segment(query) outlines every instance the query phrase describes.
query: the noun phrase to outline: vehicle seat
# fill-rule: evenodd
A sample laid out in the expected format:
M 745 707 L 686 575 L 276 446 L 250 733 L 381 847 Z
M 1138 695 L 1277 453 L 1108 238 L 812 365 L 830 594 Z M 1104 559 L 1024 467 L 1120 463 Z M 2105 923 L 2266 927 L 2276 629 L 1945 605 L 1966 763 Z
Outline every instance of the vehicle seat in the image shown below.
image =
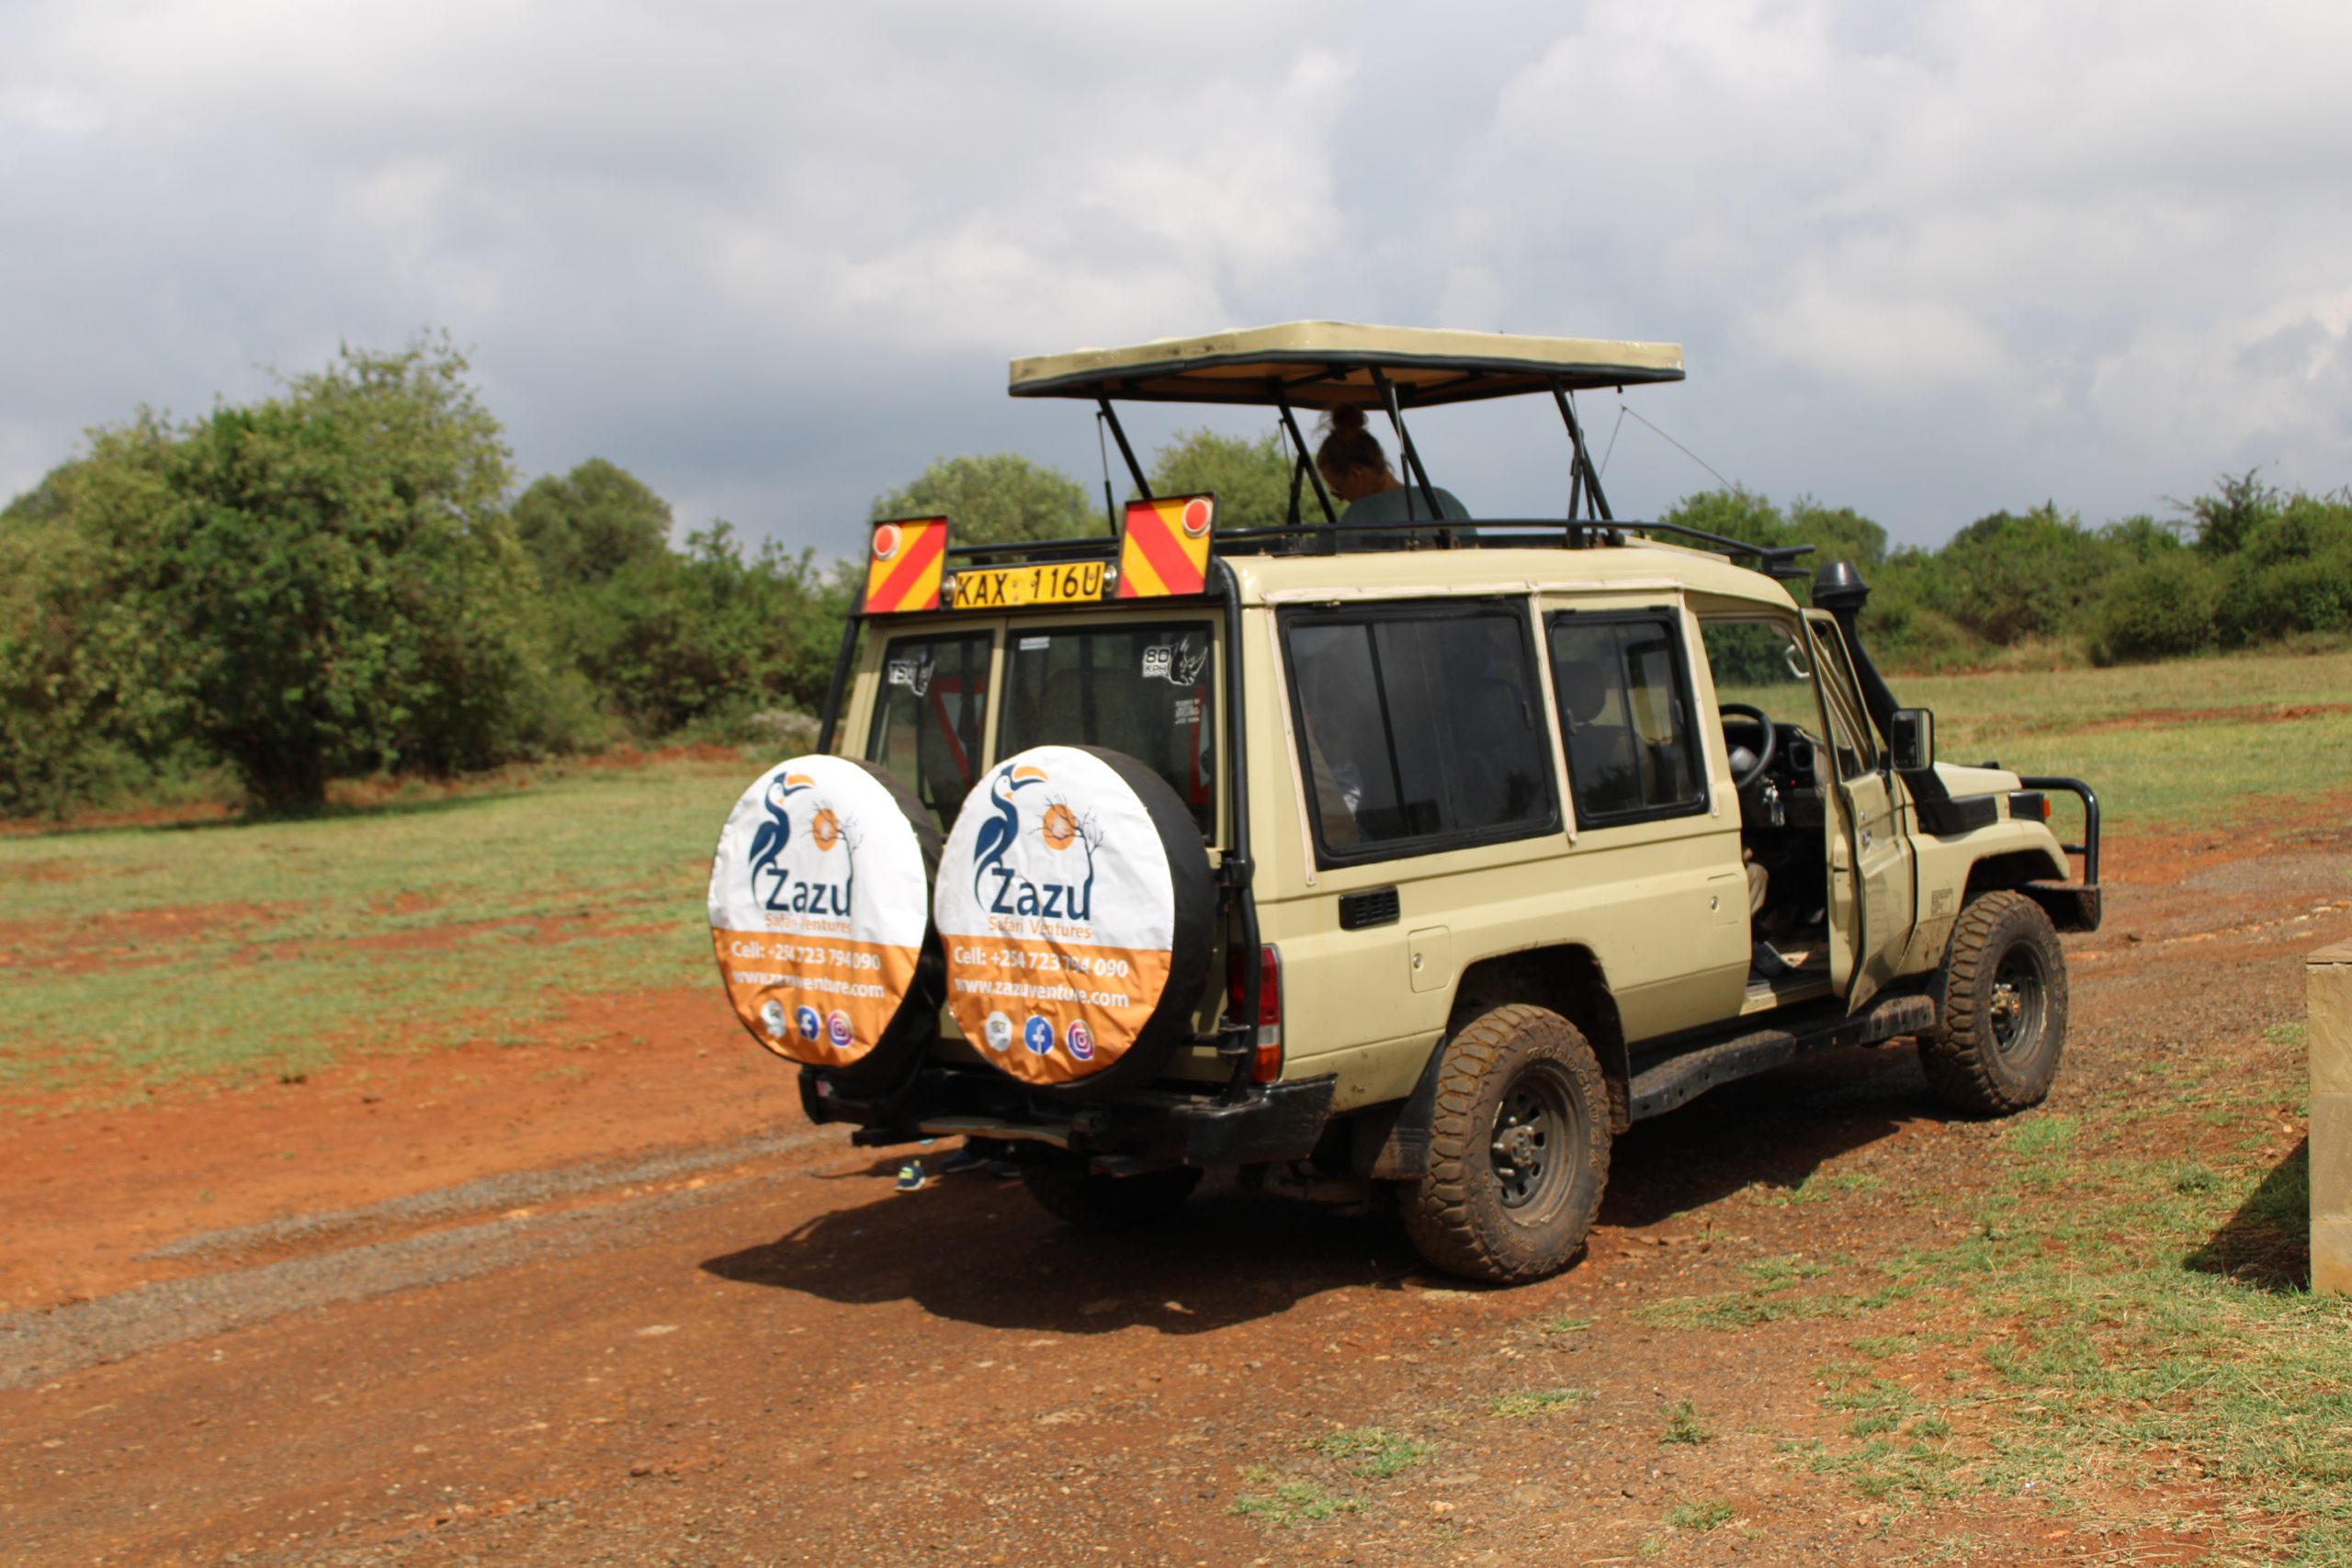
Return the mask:
M 1555 678 L 1566 716 L 1572 784 L 1588 813 L 1610 813 L 1637 809 L 1643 802 L 1643 756 L 1626 716 L 1618 687 L 1608 670 L 1587 661 L 1567 660 L 1555 664 Z

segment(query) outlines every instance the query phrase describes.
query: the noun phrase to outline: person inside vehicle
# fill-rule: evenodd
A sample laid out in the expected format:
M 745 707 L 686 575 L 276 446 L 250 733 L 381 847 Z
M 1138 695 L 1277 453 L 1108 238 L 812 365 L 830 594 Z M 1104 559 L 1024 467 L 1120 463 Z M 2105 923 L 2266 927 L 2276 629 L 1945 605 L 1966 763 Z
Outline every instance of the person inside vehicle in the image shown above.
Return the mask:
M 1467 520 L 1471 513 L 1449 491 L 1433 486 L 1439 516 L 1432 520 L 1420 487 L 1400 482 L 1377 438 L 1368 429 L 1363 409 L 1341 407 L 1326 412 L 1324 437 L 1316 451 L 1317 467 L 1332 496 L 1348 503 L 1338 521 L 1341 528 L 1357 529 L 1418 522 Z M 1364 539 L 1363 547 L 1404 547 L 1413 536 L 1399 533 Z

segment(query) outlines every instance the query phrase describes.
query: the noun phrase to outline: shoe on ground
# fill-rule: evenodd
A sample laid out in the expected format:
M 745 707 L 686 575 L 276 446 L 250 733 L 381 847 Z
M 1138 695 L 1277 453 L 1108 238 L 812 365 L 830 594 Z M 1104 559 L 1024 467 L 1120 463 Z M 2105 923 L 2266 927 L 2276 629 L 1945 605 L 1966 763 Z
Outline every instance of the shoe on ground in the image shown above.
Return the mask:
M 989 1157 L 966 1145 L 946 1156 L 938 1166 L 936 1174 L 944 1177 L 983 1168 L 992 1164 Z
M 922 1163 L 918 1160 L 906 1162 L 899 1167 L 895 1184 L 896 1190 L 901 1192 L 911 1192 L 922 1190 L 927 1184 L 927 1178 Z

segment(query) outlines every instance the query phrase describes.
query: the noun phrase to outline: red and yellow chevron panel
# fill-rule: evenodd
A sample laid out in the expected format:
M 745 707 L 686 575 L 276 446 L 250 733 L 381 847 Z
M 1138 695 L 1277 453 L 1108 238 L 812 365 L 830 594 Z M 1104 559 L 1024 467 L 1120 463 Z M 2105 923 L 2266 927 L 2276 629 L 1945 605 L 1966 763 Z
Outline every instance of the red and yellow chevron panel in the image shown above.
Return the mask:
M 1203 593 L 1214 528 L 1215 500 L 1211 494 L 1128 502 L 1125 511 L 1115 598 L 1124 599 Z
M 938 609 L 949 529 L 949 518 L 942 517 L 886 521 L 874 525 L 864 614 L 878 615 Z

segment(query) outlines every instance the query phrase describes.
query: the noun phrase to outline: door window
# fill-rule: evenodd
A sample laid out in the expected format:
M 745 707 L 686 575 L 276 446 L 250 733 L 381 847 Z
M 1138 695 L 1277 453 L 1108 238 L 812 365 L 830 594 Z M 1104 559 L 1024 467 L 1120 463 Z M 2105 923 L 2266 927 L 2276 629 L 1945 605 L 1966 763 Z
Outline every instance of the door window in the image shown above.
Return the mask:
M 1694 727 L 1679 621 L 1670 613 L 1602 616 L 1566 612 L 1552 617 L 1550 652 L 1578 827 L 1600 827 L 1689 814 L 1706 808 L 1700 749 Z
M 1841 632 L 1833 619 L 1817 613 L 1808 617 L 1824 677 L 1822 688 L 1836 735 L 1840 777 L 1849 778 L 1876 767 L 1878 759 L 1871 728 L 1860 702 L 1859 686 L 1850 666 Z
M 1284 618 L 1285 647 L 1300 748 L 1320 848 L 1327 862 L 1431 851 L 1548 831 L 1557 823 L 1525 618 L 1505 608 L 1449 608 L 1304 613 Z

